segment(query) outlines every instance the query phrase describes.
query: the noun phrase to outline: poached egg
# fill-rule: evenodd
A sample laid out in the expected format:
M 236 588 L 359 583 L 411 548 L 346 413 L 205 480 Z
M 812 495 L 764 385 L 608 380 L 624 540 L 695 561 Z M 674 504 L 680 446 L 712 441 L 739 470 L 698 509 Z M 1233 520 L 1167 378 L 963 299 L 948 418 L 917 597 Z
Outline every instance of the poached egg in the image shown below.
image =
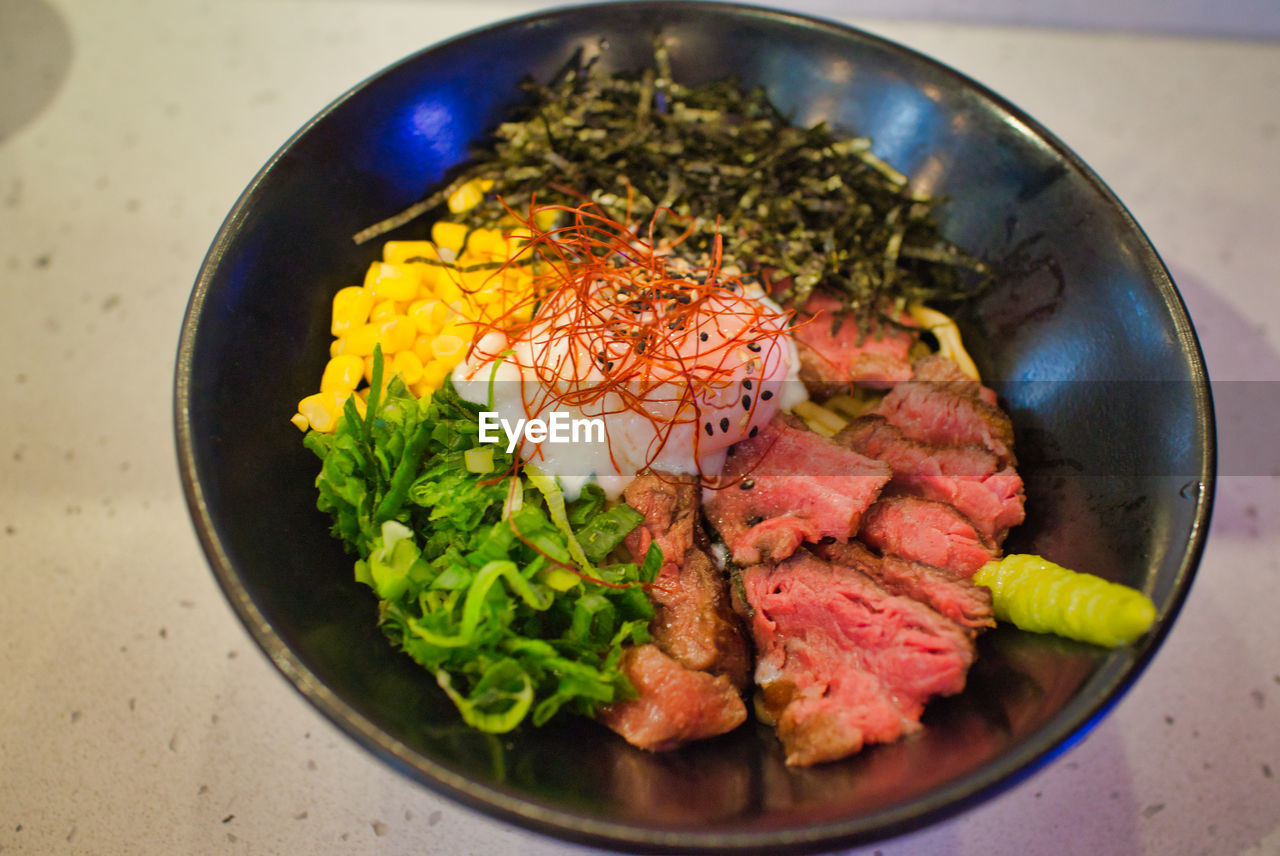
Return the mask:
M 529 322 L 485 332 L 452 374 L 458 393 L 500 421 L 521 459 L 558 478 L 567 498 L 575 498 L 589 481 L 598 484 L 615 499 L 637 473 L 650 469 L 675 474 L 719 475 L 729 446 L 760 431 L 780 409 L 789 409 L 807 397 L 798 376 L 799 360 L 789 328 L 790 316 L 755 284 L 649 261 L 637 269 L 595 265 L 576 273 L 560 272 L 567 286 L 549 289 Z M 576 441 L 547 437 L 546 432 L 522 433 L 521 427 L 551 421 L 553 412 L 561 419 L 603 423 L 603 431 L 576 432 Z

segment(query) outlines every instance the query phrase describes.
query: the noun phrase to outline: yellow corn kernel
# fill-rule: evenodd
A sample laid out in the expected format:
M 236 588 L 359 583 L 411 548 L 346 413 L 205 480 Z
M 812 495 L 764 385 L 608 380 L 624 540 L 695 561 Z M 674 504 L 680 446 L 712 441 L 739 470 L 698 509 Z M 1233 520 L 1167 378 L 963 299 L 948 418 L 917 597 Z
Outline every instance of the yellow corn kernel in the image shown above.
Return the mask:
M 363 370 L 363 358 L 348 354 L 344 354 L 332 358 L 325 367 L 322 377 L 320 387 L 321 392 L 343 392 L 348 393 L 355 390 L 359 383 Z
M 467 323 L 471 323 L 491 317 L 489 308 L 493 302 L 488 291 L 483 291 L 469 297 L 462 313 Z
M 453 371 L 453 366 L 449 365 L 437 360 L 425 365 L 420 384 L 425 384 L 431 389 L 437 389 L 443 384 L 444 380 Z
M 430 396 L 433 392 L 439 388 L 440 384 L 433 385 L 424 380 L 420 380 L 409 387 L 410 392 L 416 397 L 421 399 Z
M 439 264 L 415 263 L 410 265 L 417 273 L 419 285 L 419 297 L 426 297 L 431 295 L 436 285 L 445 273 L 445 268 Z
M 386 321 L 398 313 L 398 303 L 394 300 L 383 300 L 375 304 L 369 315 L 369 323 L 376 324 Z
M 532 231 L 528 227 L 521 226 L 510 230 L 505 233 L 508 250 L 508 257 L 514 257 L 529 244 L 533 237 Z
M 417 328 L 413 321 L 406 315 L 396 315 L 376 326 L 379 331 L 378 340 L 385 355 L 393 354 L 403 350 L 411 349 L 417 334 Z
M 441 334 L 434 338 L 431 345 L 432 353 L 437 360 L 444 361 L 458 361 L 463 355 L 466 345 L 462 337 L 450 334 Z
M 333 431 L 339 416 L 342 412 L 345 396 L 336 392 L 321 392 L 307 396 L 298 403 L 298 413 L 306 419 L 312 428 L 323 433 L 327 433 Z
M 495 290 L 510 302 L 514 302 L 519 299 L 532 288 L 532 276 L 526 269 L 518 265 L 511 265 L 503 269 L 501 276 L 501 288 Z
M 469 319 L 463 314 L 455 309 L 454 313 L 445 321 L 437 335 L 452 335 L 460 337 L 467 342 L 471 340 L 476 328 L 475 322 Z
M 334 296 L 332 307 L 331 333 L 336 337 L 340 337 L 353 327 L 366 323 L 373 304 L 372 295 L 364 288 L 357 286 L 350 286 L 339 290 Z
M 462 279 L 460 272 L 452 269 L 443 269 L 433 288 L 434 295 L 447 304 L 461 299 L 465 293 L 461 287 Z
M 419 298 L 409 304 L 405 313 L 413 320 L 417 323 L 417 315 L 423 312 L 425 307 L 432 301 L 432 298 Z
M 295 413 L 293 417 L 290 420 L 299 430 L 305 433 L 310 427 L 309 421 L 302 413 Z
M 411 386 L 421 380 L 423 372 L 423 363 L 413 350 L 402 350 L 394 355 L 392 363 L 392 372 L 400 376 L 403 381 L 407 386 Z
M 477 337 L 483 333 L 481 329 L 481 322 L 462 318 L 456 318 L 453 323 L 448 329 L 442 328 L 442 333 L 447 333 L 460 337 L 464 343 L 464 351 Z
M 412 350 L 419 358 L 424 365 L 434 359 L 434 355 L 431 349 L 431 344 L 435 335 L 421 334 L 415 340 Z
M 449 210 L 453 213 L 460 213 L 474 207 L 482 201 L 485 193 L 492 189 L 494 181 L 486 179 L 477 179 L 465 183 L 455 190 L 448 198 L 447 203 Z
M 360 357 L 365 357 L 371 355 L 379 341 L 379 337 L 381 326 L 372 324 L 363 324 L 349 331 L 342 339 L 345 343 L 342 347 L 342 354 L 350 354 Z
M 497 230 L 485 228 L 479 228 L 473 231 L 468 243 L 468 250 L 481 261 L 504 260 L 507 252 L 506 241 L 502 234 Z
M 372 300 L 372 286 L 381 273 L 382 262 L 375 261 L 370 264 L 366 271 L 362 286 L 364 291 L 369 294 Z
M 415 323 L 419 332 L 427 335 L 437 333 L 452 313 L 449 307 L 440 300 L 431 299 L 417 301 L 409 307 L 409 316 Z
M 365 285 L 377 300 L 409 301 L 417 298 L 421 279 L 416 265 L 400 265 L 376 262 L 370 266 Z
M 464 294 L 463 296 L 449 304 L 452 313 L 450 319 L 441 327 L 441 332 L 458 332 L 453 329 L 447 329 L 451 323 L 455 326 L 460 323 L 478 318 L 480 314 L 480 309 L 473 296 Z
M 383 251 L 383 261 L 392 264 L 403 264 L 408 262 L 412 259 L 426 259 L 439 260 L 439 255 L 436 245 L 430 241 L 420 240 L 416 241 L 389 241 L 384 244 Z
M 551 230 L 555 225 L 559 213 L 553 209 L 544 208 L 535 212 L 533 217 L 534 225 L 540 230 L 545 232 Z
M 337 338 L 330 343 L 329 352 L 330 358 L 336 357 L 340 355 L 344 352 L 345 343 L 345 339 L 341 338 Z
M 481 268 L 483 269 L 460 271 L 461 284 L 462 292 L 473 295 L 481 291 L 489 289 L 500 276 L 498 270 L 494 268 Z
M 490 286 L 478 292 L 475 296 L 475 303 L 481 307 L 503 308 L 512 296 L 501 283 L 494 281 Z
M 468 227 L 463 224 L 444 221 L 438 221 L 432 225 L 431 235 L 433 240 L 440 249 L 447 249 L 456 253 L 461 249 L 467 233 Z

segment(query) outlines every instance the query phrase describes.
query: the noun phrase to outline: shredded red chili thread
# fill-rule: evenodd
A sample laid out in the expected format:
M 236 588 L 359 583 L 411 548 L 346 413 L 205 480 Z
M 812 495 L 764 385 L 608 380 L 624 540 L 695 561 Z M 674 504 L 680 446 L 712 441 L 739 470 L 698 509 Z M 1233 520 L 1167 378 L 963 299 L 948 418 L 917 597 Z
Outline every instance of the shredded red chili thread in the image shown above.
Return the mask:
M 606 215 L 594 204 L 538 206 L 535 199 L 526 216 L 507 209 L 525 232 L 525 247 L 492 275 L 489 282 L 500 282 L 509 265 L 528 265 L 534 272 L 533 287 L 516 301 L 503 302 L 500 314 L 480 323 L 467 357 L 512 360 L 531 383 L 522 384 L 522 404 L 529 419 L 551 408 L 566 407 L 601 417 L 628 412 L 639 414 L 652 423 L 655 439 L 645 452 L 646 467 L 656 461 L 677 426 L 701 423 L 703 402 L 708 395 L 727 391 L 744 377 L 760 382 L 767 368 L 784 360 L 792 315 L 745 296 L 747 277 L 722 270 L 722 238 L 717 234 L 708 261 L 700 267 L 675 258 L 672 244 L 658 246 L 654 239 L 656 220 L 649 224 L 647 235 Z M 521 363 L 517 357 L 485 352 L 478 343 L 489 332 L 500 332 L 507 342 L 526 341 L 534 358 Z M 569 222 L 552 229 L 538 228 L 537 214 L 553 211 Z M 738 418 L 754 419 L 759 395 L 751 395 Z M 699 461 L 702 430 L 694 432 L 694 459 Z M 617 467 L 612 441 L 608 441 L 611 459 Z M 712 435 L 716 426 L 708 421 L 703 427 Z

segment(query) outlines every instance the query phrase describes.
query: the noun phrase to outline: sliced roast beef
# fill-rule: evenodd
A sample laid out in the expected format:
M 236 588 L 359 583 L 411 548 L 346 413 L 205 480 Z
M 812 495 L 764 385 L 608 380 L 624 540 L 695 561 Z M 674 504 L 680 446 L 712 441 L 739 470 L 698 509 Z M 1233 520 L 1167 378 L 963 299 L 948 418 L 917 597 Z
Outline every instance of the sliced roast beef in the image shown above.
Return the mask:
M 754 566 L 741 570 L 741 586 L 753 613 L 750 626 L 759 655 L 756 672 L 766 714 L 775 722 L 790 765 L 808 765 L 840 758 L 859 751 L 866 743 L 889 742 L 920 728 L 919 718 L 930 697 L 961 692 L 975 652 L 971 639 L 958 625 L 914 599 L 891 593 L 857 568 L 824 561 L 804 549 L 779 564 Z
M 739 692 L 727 678 L 688 668 L 651 643 L 627 649 L 622 658 L 622 669 L 637 692 L 637 697 L 603 706 L 597 713 L 598 720 L 636 746 L 653 751 L 666 751 L 689 741 L 712 737 L 733 730 L 746 719 L 746 709 Z
M 855 569 L 874 579 L 889 592 L 911 598 L 925 604 L 968 631 L 975 632 L 995 625 L 990 590 L 941 568 L 892 556 L 879 557 L 856 540 L 845 544 L 834 543 L 813 546 L 812 552 L 827 561 Z
M 699 511 L 700 487 L 698 477 L 651 473 L 636 476 L 623 493 L 626 502 L 645 516 L 643 521 L 625 542 L 635 560 L 641 562 L 653 542 L 663 551 L 664 562 L 649 592 L 656 611 L 650 627 L 654 642 L 660 649 L 690 669 L 725 675 L 736 688 L 745 688 L 750 674 L 749 652 L 741 624 L 731 608 L 726 578 L 714 565 L 706 552 L 707 540 L 701 526 Z
M 974 381 L 943 381 L 914 379 L 895 384 L 873 411 L 898 428 L 910 439 L 941 445 L 979 444 L 994 453 L 1000 466 L 1015 465 L 1012 425 L 1007 415 L 996 406 L 973 392 Z
M 967 578 L 972 576 L 983 564 L 999 555 L 999 550 L 976 529 L 972 522 L 948 503 L 907 495 L 882 497 L 866 511 L 859 533 L 859 539 L 884 555 L 891 555 L 940 567 Z
M 954 391 L 960 394 L 978 398 L 993 406 L 997 406 L 997 397 L 994 391 L 966 375 L 955 361 L 939 354 L 928 354 L 917 359 L 912 365 L 912 378 L 918 381 L 945 383 Z
M 675 576 L 663 573 L 650 590 L 655 607 L 655 619 L 650 623 L 654 644 L 689 668 L 726 676 L 737 689 L 745 689 L 750 679 L 750 653 L 739 619 L 732 611 L 726 578 L 703 549 L 695 547 L 686 553 L 684 563 Z
M 889 464 L 895 474 L 936 473 L 955 476 L 985 477 L 996 473 L 997 463 L 995 455 L 984 447 L 973 443 L 946 445 L 911 439 L 899 428 L 880 414 L 870 413 L 852 420 L 837 434 L 836 439 L 845 443 L 861 453 Z
M 865 323 L 842 309 L 839 299 L 825 292 L 815 291 L 796 314 L 793 333 L 800 361 L 800 377 L 813 396 L 823 399 L 848 390 L 855 385 L 884 388 L 913 376 L 908 354 L 918 335 L 909 316 L 902 314 L 899 325 L 876 319 Z
M 662 551 L 664 571 L 668 566 L 681 566 L 685 552 L 693 547 L 700 497 L 699 477 L 695 475 L 676 475 L 664 473 L 647 473 L 636 476 L 623 492 L 623 501 L 644 516 L 644 520 L 626 539 L 626 545 L 635 561 L 642 561 L 651 543 L 656 542 Z
M 805 542 L 829 538 L 844 542 L 855 536 L 864 513 L 892 475 L 888 465 L 855 452 L 846 445 L 807 430 L 799 420 L 779 414 L 757 436 L 735 444 L 716 488 L 710 491 L 705 504 L 708 520 L 723 540 L 737 564 L 783 561 Z
M 893 469 L 893 478 L 886 492 L 906 493 L 951 504 L 968 518 L 988 540 L 995 544 L 1001 543 L 1010 528 L 1021 523 L 1024 518 L 1024 492 L 1021 478 L 1012 466 L 999 468 L 995 454 L 976 444 L 942 445 L 911 439 L 881 415 L 868 414 L 849 423 L 835 438 L 859 452 L 886 463 Z

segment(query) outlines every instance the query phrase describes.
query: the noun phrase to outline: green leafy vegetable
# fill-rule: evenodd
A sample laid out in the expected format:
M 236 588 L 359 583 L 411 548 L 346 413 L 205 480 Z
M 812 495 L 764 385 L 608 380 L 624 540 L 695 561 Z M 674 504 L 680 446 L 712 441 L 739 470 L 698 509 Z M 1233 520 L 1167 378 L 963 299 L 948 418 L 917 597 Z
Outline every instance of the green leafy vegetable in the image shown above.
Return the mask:
M 600 562 L 643 520 L 643 514 L 627 505 L 623 504 L 593 516 L 577 534 L 578 540 L 587 559 L 592 562 Z
M 460 398 L 449 383 L 429 398 L 415 399 L 395 377 L 380 396 L 372 393 L 363 418 L 352 405 L 331 435 L 311 431 L 304 442 L 321 458 L 318 507 L 333 518 L 333 531 L 357 557 L 354 577 L 378 594 L 380 624 L 390 639 L 431 672 L 469 726 L 500 734 L 527 720 L 540 725 L 562 709 L 589 715 L 601 704 L 630 696 L 633 691 L 618 665 L 623 645 L 646 643 L 653 608 L 645 591 L 662 562 L 655 546 L 643 563 L 601 564 L 642 518 L 625 504 L 606 509 L 600 489 L 585 490 L 577 501 L 567 501 L 553 479 L 540 478 L 536 489 L 514 470 L 512 457 L 491 444 L 482 447 L 493 468 L 475 473 L 479 445 L 478 407 Z M 518 505 L 506 503 L 513 488 L 522 496 Z M 381 355 L 375 355 L 375 376 L 381 372 Z

